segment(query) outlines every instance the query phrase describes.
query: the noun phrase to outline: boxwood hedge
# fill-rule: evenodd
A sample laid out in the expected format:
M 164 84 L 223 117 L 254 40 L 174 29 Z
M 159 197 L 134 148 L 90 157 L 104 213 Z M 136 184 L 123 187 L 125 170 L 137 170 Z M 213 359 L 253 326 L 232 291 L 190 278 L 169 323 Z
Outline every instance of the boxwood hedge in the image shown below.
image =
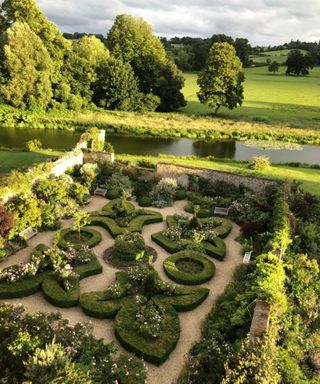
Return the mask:
M 185 250 L 168 257 L 164 262 L 163 266 L 164 270 L 168 277 L 177 283 L 188 285 L 195 285 L 202 284 L 210 280 L 214 276 L 215 270 L 215 266 L 213 262 L 208 259 L 203 255 L 201 253 L 189 250 Z M 199 273 L 189 273 L 185 271 L 181 271 L 177 266 L 177 262 L 182 260 L 190 260 L 201 265 L 202 269 Z
M 76 232 L 71 228 L 64 229 L 60 231 L 60 236 L 59 240 L 58 245 L 60 248 L 68 250 L 70 248 L 69 244 L 70 244 L 76 249 L 81 247 L 85 245 L 89 247 L 89 248 L 93 248 L 94 247 L 100 243 L 102 239 L 101 233 L 98 231 L 92 228 L 85 227 L 81 229 L 81 233 L 86 233 L 90 235 L 91 237 L 87 240 L 81 240 L 81 243 L 67 241 L 66 238 L 69 234 Z

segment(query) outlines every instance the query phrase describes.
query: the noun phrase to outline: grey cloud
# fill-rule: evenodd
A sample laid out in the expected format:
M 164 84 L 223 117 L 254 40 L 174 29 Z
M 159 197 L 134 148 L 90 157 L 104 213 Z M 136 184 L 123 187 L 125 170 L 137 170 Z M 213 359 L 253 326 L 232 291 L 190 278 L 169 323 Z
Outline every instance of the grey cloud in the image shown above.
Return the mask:
M 317 16 L 320 12 L 320 0 L 197 0 L 172 0 L 168 2 L 164 0 L 151 0 L 147 1 L 137 0 L 54 0 L 38 0 L 38 4 L 52 21 L 56 22 L 63 31 L 72 32 L 105 33 L 112 26 L 115 15 L 125 13 L 143 17 L 151 24 L 158 35 L 170 37 L 175 36 L 195 36 L 208 37 L 215 33 L 222 33 L 229 34 L 235 37 L 239 36 L 248 38 L 252 44 L 259 44 L 264 45 L 281 43 L 291 39 L 310 40 L 320 40 L 320 32 Z

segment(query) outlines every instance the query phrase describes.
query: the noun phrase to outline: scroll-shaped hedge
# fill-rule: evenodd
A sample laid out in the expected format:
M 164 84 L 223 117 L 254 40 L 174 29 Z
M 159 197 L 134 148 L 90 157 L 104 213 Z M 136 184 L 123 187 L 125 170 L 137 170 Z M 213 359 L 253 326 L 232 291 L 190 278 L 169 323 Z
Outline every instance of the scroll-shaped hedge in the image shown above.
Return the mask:
M 119 235 L 128 232 L 139 232 L 141 233 L 144 226 L 150 224 L 158 223 L 163 221 L 162 214 L 156 211 L 141 209 L 136 210 L 133 204 L 126 202 L 125 203 L 126 210 L 119 213 L 116 209 L 117 205 L 122 204 L 120 199 L 110 201 L 100 212 L 93 212 L 90 217 L 90 224 L 103 227 L 115 238 Z
M 159 365 L 163 363 L 174 349 L 179 339 L 180 331 L 179 319 L 175 311 L 188 311 L 194 309 L 204 301 L 208 295 L 209 289 L 197 287 L 184 287 L 162 281 L 152 267 L 145 267 L 141 266 L 128 271 L 116 273 L 116 282 L 104 291 L 86 293 L 81 296 L 80 303 L 85 313 L 90 316 L 97 318 L 115 318 L 115 333 L 120 343 L 129 351 L 133 352 L 142 357 L 147 361 Z M 153 326 L 157 319 L 161 318 L 161 324 L 159 334 L 153 338 L 145 335 L 137 325 L 141 309 L 151 305 L 158 314 L 158 318 L 146 319 L 145 326 Z
M 215 227 L 209 240 L 202 241 L 201 245 L 204 251 L 207 255 L 215 258 L 219 260 L 223 260 L 225 256 L 226 252 L 226 247 L 224 242 L 221 238 L 226 237 L 230 232 L 232 228 L 232 223 L 227 219 L 220 219 L 220 218 L 216 220 L 221 224 Z M 179 240 L 172 240 L 166 235 L 166 231 L 162 231 L 151 235 L 152 240 L 163 248 L 169 253 L 174 254 L 181 251 L 185 250 L 188 246 L 194 243 L 193 238 L 183 238 Z M 175 226 L 176 222 L 175 216 L 168 216 L 166 220 L 169 228 Z M 207 219 L 199 219 L 199 223 L 205 223 Z

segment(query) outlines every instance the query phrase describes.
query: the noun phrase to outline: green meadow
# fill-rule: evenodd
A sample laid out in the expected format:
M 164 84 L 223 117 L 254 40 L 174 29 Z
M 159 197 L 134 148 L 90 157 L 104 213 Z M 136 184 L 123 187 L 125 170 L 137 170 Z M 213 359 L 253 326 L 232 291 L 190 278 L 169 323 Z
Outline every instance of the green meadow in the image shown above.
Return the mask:
M 298 127 L 312 127 L 317 129 L 320 125 L 320 67 L 317 67 L 312 70 L 309 76 L 285 76 L 285 67 L 281 66 L 278 74 L 269 74 L 267 67 L 257 67 L 245 69 L 246 80 L 244 84 L 244 99 L 243 106 L 232 111 L 222 108 L 219 113 L 221 116 L 252 120 L 261 122 L 287 124 Z M 188 104 L 181 111 L 187 114 L 201 114 L 212 113 L 212 110 L 207 106 L 200 104 L 197 97 L 198 86 L 197 83 L 197 74 L 193 73 L 185 73 L 186 82 L 183 91 Z

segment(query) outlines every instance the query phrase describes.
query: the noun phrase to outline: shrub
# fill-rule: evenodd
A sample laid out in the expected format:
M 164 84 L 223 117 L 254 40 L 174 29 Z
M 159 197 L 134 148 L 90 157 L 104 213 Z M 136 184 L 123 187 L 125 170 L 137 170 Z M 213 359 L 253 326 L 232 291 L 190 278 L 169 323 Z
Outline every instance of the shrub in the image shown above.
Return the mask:
M 7 238 L 12 227 L 13 226 L 14 214 L 8 210 L 2 205 L 0 205 L 0 237 L 4 239 L 6 239 Z M 1 249 L 1 245 L 0 247 Z
M 178 189 L 176 192 L 175 196 L 175 200 L 184 200 L 186 197 L 186 191 L 182 189 Z
M 140 167 L 151 169 L 155 169 L 156 167 L 156 165 L 150 161 L 146 159 L 140 159 L 139 161 L 138 159 L 137 165 Z
M 159 182 L 153 189 L 151 193 L 151 197 L 153 201 L 153 205 L 157 207 L 162 208 L 167 206 L 171 206 L 173 203 L 178 185 L 176 179 L 172 178 L 164 178 L 159 181 Z
M 108 142 L 105 142 L 104 147 L 104 151 L 108 153 L 114 153 L 114 148 L 112 144 Z
M 106 187 L 108 191 L 111 190 L 117 191 L 119 197 L 124 192 L 129 195 L 131 195 L 133 191 L 132 184 L 128 176 L 126 176 L 120 173 L 113 173 L 111 177 L 107 179 L 106 183 Z
M 256 156 L 252 158 L 249 163 L 248 168 L 253 170 L 260 171 L 266 170 L 270 169 L 271 165 L 271 163 L 269 158 L 265 156 Z
M 111 254 L 111 257 L 125 261 L 135 261 L 137 255 L 141 252 L 145 251 L 145 243 L 143 238 L 140 234 L 136 233 L 127 233 L 117 237 Z
M 35 152 L 40 150 L 41 148 L 42 150 L 42 144 L 40 140 L 38 139 L 34 139 L 29 141 L 26 143 L 26 150 L 30 152 Z
M 139 198 L 138 202 L 141 207 L 150 207 L 152 205 L 152 201 L 151 197 L 145 196 L 143 196 Z
M 119 190 L 115 189 L 109 189 L 106 194 L 106 197 L 111 200 L 117 199 L 121 197 L 121 194 Z

